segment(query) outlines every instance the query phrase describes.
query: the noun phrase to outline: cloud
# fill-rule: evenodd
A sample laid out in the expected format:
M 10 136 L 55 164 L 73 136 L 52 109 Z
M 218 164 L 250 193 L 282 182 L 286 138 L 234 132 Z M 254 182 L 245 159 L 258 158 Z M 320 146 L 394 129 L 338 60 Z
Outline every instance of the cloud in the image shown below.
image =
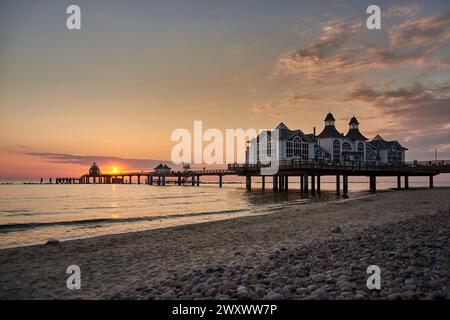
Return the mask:
M 401 137 L 410 144 L 413 149 L 427 151 L 447 145 L 450 140 L 450 83 L 427 83 L 429 84 L 416 83 L 410 86 L 384 89 L 378 89 L 363 82 L 358 82 L 349 88 L 344 96 L 343 101 L 355 103 L 364 103 L 370 107 L 372 113 L 376 114 L 379 119 L 383 124 L 382 130 L 389 137 Z
M 450 40 L 450 11 L 443 14 L 424 18 L 416 20 L 409 20 L 399 25 L 394 25 L 389 32 L 389 46 L 385 48 L 376 48 L 371 50 L 374 55 L 375 63 L 382 65 L 386 65 L 399 63 L 408 64 L 424 64 L 430 61 L 431 57 L 444 45 Z
M 286 96 L 284 100 L 288 103 L 291 104 L 295 104 L 302 103 L 304 104 L 311 103 L 315 102 L 319 100 L 317 97 L 307 94 L 290 94 Z
M 435 53 L 450 41 L 450 12 L 418 19 L 413 19 L 412 9 L 406 12 L 400 16 L 409 17 L 402 23 L 394 25 L 385 32 L 386 42 L 376 45 L 369 45 L 362 36 L 365 29 L 364 25 L 358 21 L 334 22 L 325 24 L 322 29 L 322 35 L 305 47 L 291 51 L 285 54 L 278 60 L 277 69 L 281 73 L 304 76 L 307 81 L 315 81 L 343 79 L 346 73 L 361 76 L 361 72 L 366 72 L 371 70 L 404 65 L 424 65 L 430 62 Z M 396 12 L 400 15 L 401 9 L 397 8 L 388 12 Z
M 444 59 L 440 59 L 437 63 L 437 66 L 441 68 L 449 68 L 450 66 L 450 58 L 442 58 Z
M 290 74 L 306 74 L 309 80 L 314 80 L 324 78 L 335 70 L 348 70 L 357 68 L 359 62 L 354 58 L 355 48 L 346 45 L 348 40 L 357 32 L 362 28 L 362 23 L 331 22 L 324 25 L 322 29 L 322 36 L 308 45 L 307 47 L 291 51 L 281 57 L 278 62 L 277 69 L 282 72 Z
M 124 169 L 135 169 L 137 170 L 154 168 L 153 167 L 160 163 L 170 163 L 170 161 L 155 160 L 147 159 L 130 159 L 117 157 L 103 156 L 75 155 L 77 154 L 50 153 L 46 152 L 28 152 L 27 155 L 38 157 L 47 160 L 52 163 L 65 164 L 73 164 L 78 165 L 89 166 L 95 162 L 99 164 L 99 166 L 105 165 L 106 166 L 111 166 L 113 165 L 118 166 Z
M 419 13 L 421 9 L 421 5 L 417 3 L 413 3 L 415 4 L 395 5 L 394 5 L 390 7 L 382 13 L 382 17 L 388 18 L 391 17 L 404 17 L 411 18 L 415 16 Z
M 249 109 L 256 113 L 261 113 L 265 112 L 269 114 L 269 116 L 276 118 L 281 118 L 283 115 L 275 111 L 285 107 L 289 107 L 302 105 L 314 103 L 320 100 L 316 97 L 310 94 L 300 94 L 288 93 L 281 96 L 282 97 L 275 101 L 270 101 L 265 103 L 257 104 L 252 105 Z

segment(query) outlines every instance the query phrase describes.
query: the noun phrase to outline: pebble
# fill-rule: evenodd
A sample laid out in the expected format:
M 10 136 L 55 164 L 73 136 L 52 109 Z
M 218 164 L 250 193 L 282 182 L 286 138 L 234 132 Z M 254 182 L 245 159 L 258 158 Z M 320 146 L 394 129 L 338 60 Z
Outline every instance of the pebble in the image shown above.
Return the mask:
M 286 246 L 259 260 L 257 264 L 252 266 L 245 258 L 245 254 L 241 253 L 240 259 L 248 262 L 229 266 L 216 266 L 194 271 L 187 271 L 182 275 L 163 281 L 159 285 L 153 286 L 151 293 L 146 289 L 132 290 L 136 294 L 151 299 L 267 299 L 271 300 L 292 299 L 353 299 L 357 300 L 374 299 L 404 300 L 421 299 L 450 299 L 450 288 L 448 272 L 448 259 L 450 227 L 447 214 L 437 214 L 413 218 L 399 223 L 372 227 L 352 238 L 339 241 L 317 242 L 302 247 Z M 381 290 L 368 290 L 366 286 L 367 275 L 365 271 L 368 265 L 376 263 L 377 260 L 382 271 L 381 276 Z M 123 299 L 129 296 L 115 294 L 112 299 Z

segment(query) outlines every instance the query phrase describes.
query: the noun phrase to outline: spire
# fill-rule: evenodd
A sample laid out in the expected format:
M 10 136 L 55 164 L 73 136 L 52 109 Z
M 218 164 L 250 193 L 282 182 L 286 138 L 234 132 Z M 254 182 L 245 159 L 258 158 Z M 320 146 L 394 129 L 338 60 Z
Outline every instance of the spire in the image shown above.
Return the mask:
M 350 121 L 349 124 L 349 129 L 358 129 L 359 122 L 358 121 L 356 117 L 354 116 L 353 116 Z
M 324 120 L 325 122 L 325 126 L 334 126 L 335 124 L 335 119 L 332 113 L 330 112 L 329 112 Z

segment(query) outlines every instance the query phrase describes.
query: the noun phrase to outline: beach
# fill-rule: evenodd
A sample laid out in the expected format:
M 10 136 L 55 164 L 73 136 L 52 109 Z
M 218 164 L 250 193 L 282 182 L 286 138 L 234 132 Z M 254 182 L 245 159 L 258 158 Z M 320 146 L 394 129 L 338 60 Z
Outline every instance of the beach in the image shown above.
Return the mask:
M 450 188 L 437 188 L 429 190 L 411 190 L 384 192 L 354 199 L 313 203 L 303 206 L 284 208 L 269 214 L 145 231 L 104 236 L 63 242 L 53 245 L 40 245 L 0 250 L 0 299 L 319 299 L 433 299 L 450 298 L 449 255 Z M 366 268 L 374 264 L 381 267 L 381 290 L 368 290 L 365 284 Z M 71 265 L 78 265 L 81 271 L 81 290 L 69 290 L 66 286 L 66 268 Z

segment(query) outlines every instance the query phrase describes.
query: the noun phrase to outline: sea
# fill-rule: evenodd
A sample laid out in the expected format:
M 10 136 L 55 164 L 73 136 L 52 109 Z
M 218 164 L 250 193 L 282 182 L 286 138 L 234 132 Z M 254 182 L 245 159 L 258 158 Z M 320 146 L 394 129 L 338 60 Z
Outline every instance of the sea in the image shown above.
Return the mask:
M 24 246 L 44 243 L 50 239 L 67 240 L 155 229 L 256 215 L 268 214 L 279 211 L 284 208 L 296 208 L 318 202 L 328 202 L 354 198 L 369 195 L 367 180 L 349 182 L 349 195 L 336 194 L 334 181 L 322 181 L 320 193 L 302 193 L 299 189 L 299 179 L 290 178 L 288 192 L 272 191 L 271 184 L 266 181 L 266 189 L 262 190 L 260 182 L 253 183 L 251 192 L 247 191 L 243 182 L 228 182 L 221 188 L 213 181 L 196 186 L 179 186 L 175 185 L 153 186 L 142 184 L 92 184 L 86 185 L 26 184 L 22 181 L 16 181 L 0 184 L 0 248 Z M 396 186 L 396 179 L 386 179 L 377 183 L 377 187 L 380 192 L 387 192 Z M 410 180 L 410 186 L 415 188 L 426 187 L 429 181 L 422 179 L 418 181 Z M 435 186 L 450 186 L 449 182 L 435 181 Z

